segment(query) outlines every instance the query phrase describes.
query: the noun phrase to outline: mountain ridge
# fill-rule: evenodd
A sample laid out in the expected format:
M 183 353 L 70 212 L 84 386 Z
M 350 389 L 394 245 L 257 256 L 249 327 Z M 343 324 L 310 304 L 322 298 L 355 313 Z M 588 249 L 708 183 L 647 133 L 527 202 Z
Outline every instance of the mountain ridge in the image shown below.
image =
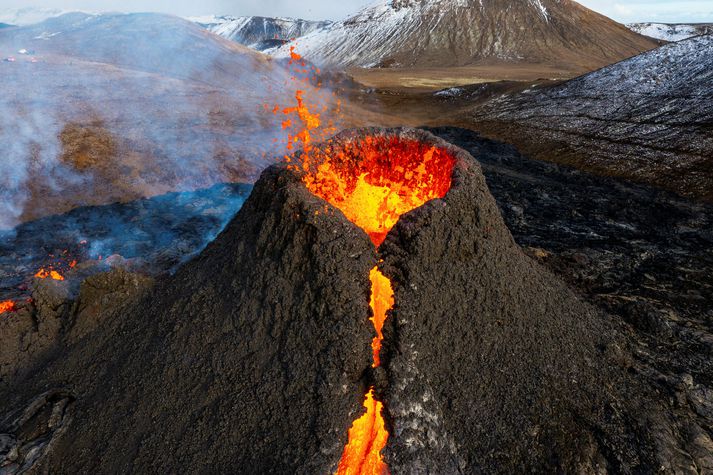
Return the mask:
M 643 22 L 639 23 L 633 23 L 627 24 L 628 28 L 637 33 L 657 39 L 667 41 L 678 41 L 704 34 L 713 34 L 713 23 L 668 23 Z
M 349 18 L 303 36 L 294 42 L 301 54 L 318 65 L 338 67 L 455 67 L 475 64 L 504 63 L 553 63 L 566 65 L 575 71 L 588 71 L 656 47 L 655 41 L 632 32 L 624 26 L 569 0 L 400 0 L 384 0 L 362 10 Z M 278 57 L 288 57 L 290 44 L 267 51 Z
M 213 33 L 235 42 L 260 50 L 276 45 L 271 41 L 284 42 L 300 37 L 317 30 L 332 25 L 332 21 L 315 21 L 284 17 L 244 16 L 207 16 L 205 17 L 189 17 L 188 20 L 195 22 Z

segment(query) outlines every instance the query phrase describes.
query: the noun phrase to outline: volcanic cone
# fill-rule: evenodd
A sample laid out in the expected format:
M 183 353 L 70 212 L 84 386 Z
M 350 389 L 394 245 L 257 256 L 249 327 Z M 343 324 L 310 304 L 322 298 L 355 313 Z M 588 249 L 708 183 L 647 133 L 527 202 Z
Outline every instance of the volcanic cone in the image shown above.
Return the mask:
M 651 435 L 667 428 L 661 406 L 627 368 L 626 342 L 606 316 L 586 304 L 554 276 L 524 255 L 510 236 L 476 161 L 465 152 L 423 131 L 367 129 L 345 133 L 309 151 L 312 158 L 330 156 L 332 162 L 276 166 L 265 171 L 241 211 L 214 243 L 172 277 L 163 278 L 142 302 L 112 309 L 100 328 L 56 354 L 52 363 L 32 377 L 0 390 L 0 431 L 19 448 L 9 463 L 55 473 L 157 472 L 264 473 L 331 473 L 355 462 L 361 473 L 514 473 L 526 470 L 575 472 L 642 471 L 658 466 L 657 454 L 666 454 L 668 439 Z M 371 299 L 372 279 L 378 270 L 380 287 L 389 299 Z M 379 196 L 373 216 L 360 214 L 360 204 L 373 206 L 374 191 Z M 372 438 L 352 452 L 361 436 Z M 367 452 L 368 463 L 350 458 Z M 358 423 L 371 416 L 363 432 Z

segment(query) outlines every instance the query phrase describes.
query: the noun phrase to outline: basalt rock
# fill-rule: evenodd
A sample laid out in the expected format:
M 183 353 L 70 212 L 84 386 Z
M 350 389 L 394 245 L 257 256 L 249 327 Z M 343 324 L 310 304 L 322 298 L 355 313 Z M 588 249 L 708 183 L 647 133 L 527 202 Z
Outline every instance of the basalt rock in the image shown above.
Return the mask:
M 153 283 L 152 278 L 118 269 L 88 277 L 79 285 L 74 282 L 35 278 L 32 283 L 31 298 L 19 304 L 17 311 L 3 314 L 0 323 L 0 382 L 7 382 L 30 374 L 34 368 L 43 364 L 55 352 L 62 353 L 66 347 L 94 330 L 118 308 L 128 305 L 149 290 Z
M 297 174 L 279 165 L 266 170 L 236 218 L 203 253 L 180 269 L 175 276 L 162 278 L 142 302 L 110 312 L 95 331 L 81 338 L 43 371 L 0 390 L 0 415 L 19 412 L 38 396 L 59 386 L 72 395 L 72 416 L 32 465 L 32 470 L 64 473 L 149 472 L 330 473 L 335 470 L 367 388 L 374 385 L 390 435 L 383 455 L 391 473 L 518 473 L 525 472 L 630 473 L 703 466 L 710 439 L 702 428 L 676 420 L 668 406 L 669 402 L 636 371 L 627 339 L 616 321 L 582 301 L 565 284 L 522 252 L 505 226 L 476 161 L 467 153 L 423 131 L 366 129 L 336 137 L 335 143 L 377 135 L 425 142 L 448 151 L 456 160 L 449 194 L 402 216 L 377 252 L 366 234 L 330 205 L 308 192 Z M 385 324 L 380 369 L 372 371 L 369 272 L 376 264 L 392 282 L 396 301 Z M 680 393 L 706 412 L 709 398 L 690 389 Z M 0 434 L 14 434 L 17 429 L 0 425 Z

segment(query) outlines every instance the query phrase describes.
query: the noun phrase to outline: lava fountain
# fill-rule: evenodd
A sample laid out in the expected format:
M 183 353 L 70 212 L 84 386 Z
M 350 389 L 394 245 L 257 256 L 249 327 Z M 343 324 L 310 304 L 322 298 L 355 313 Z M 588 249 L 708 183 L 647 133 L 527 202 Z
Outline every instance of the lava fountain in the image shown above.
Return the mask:
M 447 151 L 419 141 L 396 136 L 367 136 L 328 142 L 324 145 L 304 149 L 300 161 L 304 172 L 303 181 L 308 189 L 343 212 L 346 218 L 364 230 L 378 249 L 389 232 L 403 214 L 421 206 L 430 200 L 444 197 L 450 188 L 455 159 Z M 381 453 L 389 437 L 382 413 L 383 405 L 377 398 L 372 387 L 366 394 L 364 404 L 367 412 L 354 422 L 348 433 L 349 440 L 338 466 L 338 475 L 372 475 L 389 473 Z M 370 271 L 372 321 L 376 334 L 372 343 L 374 368 L 381 364 L 380 352 L 383 336 L 382 329 L 388 313 L 394 303 L 394 294 L 390 280 L 376 267 Z

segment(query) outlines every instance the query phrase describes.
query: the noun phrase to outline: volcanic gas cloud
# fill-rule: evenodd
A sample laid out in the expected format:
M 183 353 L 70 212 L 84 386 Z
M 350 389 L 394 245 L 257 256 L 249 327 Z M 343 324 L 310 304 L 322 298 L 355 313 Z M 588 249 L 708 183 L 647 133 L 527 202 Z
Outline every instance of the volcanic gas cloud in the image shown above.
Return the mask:
M 401 215 L 419 207 L 430 200 L 444 197 L 451 185 L 451 174 L 456 160 L 444 150 L 418 141 L 392 136 L 367 136 L 345 141 L 334 142 L 318 148 L 305 148 L 301 157 L 304 183 L 310 191 L 342 211 L 347 218 L 366 232 L 375 246 L 379 247 Z M 382 403 L 378 401 L 372 386 L 365 396 L 366 413 L 354 422 L 349 432 L 349 440 L 338 467 L 338 474 L 380 474 L 389 473 L 380 451 L 385 447 L 389 435 L 382 414 Z M 377 335 L 372 342 L 374 367 L 379 367 L 383 325 L 394 302 L 394 295 L 390 281 L 376 266 L 370 272 L 372 321 Z

